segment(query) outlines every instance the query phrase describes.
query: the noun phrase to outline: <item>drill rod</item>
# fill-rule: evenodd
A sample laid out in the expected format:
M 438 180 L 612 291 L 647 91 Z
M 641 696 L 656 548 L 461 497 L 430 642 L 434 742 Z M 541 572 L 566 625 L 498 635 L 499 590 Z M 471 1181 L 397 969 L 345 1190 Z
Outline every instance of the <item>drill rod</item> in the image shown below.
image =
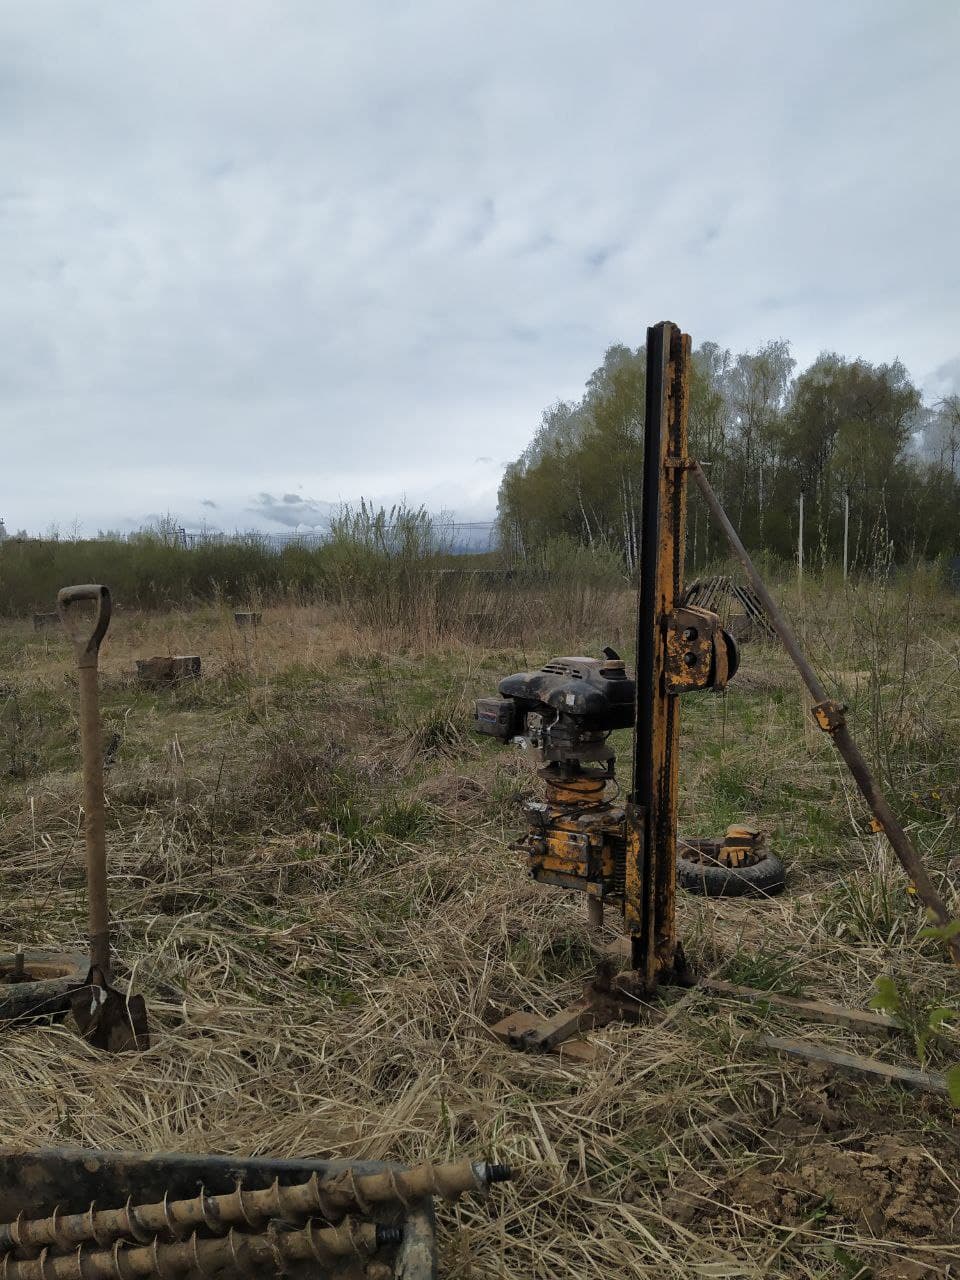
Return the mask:
M 940 926 L 957 927 L 936 890 L 923 863 L 885 797 L 877 786 L 864 757 L 849 732 L 842 709 L 831 704 L 835 713 L 829 720 L 828 732 L 894 852 L 913 884 L 919 897 Z M 772 624 L 817 706 L 831 703 L 825 688 L 801 649 L 790 625 L 763 581 L 698 462 L 691 462 L 690 470 L 709 508 L 742 565 Z M 953 963 L 960 966 L 960 938 L 955 931 L 946 941 Z M 818 715 L 817 722 L 824 728 L 824 723 Z
M 83 1214 L 54 1214 L 42 1219 L 24 1218 L 22 1214 L 12 1223 L 0 1224 L 0 1252 L 54 1246 L 62 1251 L 92 1242 L 104 1246 L 123 1237 L 144 1242 L 160 1234 L 179 1236 L 201 1227 L 220 1233 L 235 1225 L 255 1228 L 275 1218 L 296 1222 L 315 1217 L 336 1224 L 349 1214 L 368 1214 L 375 1206 L 408 1207 L 432 1195 L 454 1201 L 466 1192 L 485 1193 L 491 1184 L 509 1179 L 510 1173 L 504 1166 L 466 1160 L 440 1165 L 423 1164 L 410 1169 L 358 1175 L 351 1169 L 310 1178 L 307 1182 L 284 1186 L 277 1179 L 268 1189 L 245 1189 L 240 1185 L 231 1193 L 216 1195 L 201 1193 L 194 1198 L 135 1205 L 129 1202 L 121 1208 L 97 1210 L 93 1205 Z
M 346 1257 L 368 1257 L 382 1244 L 399 1244 L 400 1229 L 353 1223 L 338 1227 L 320 1228 L 310 1224 L 297 1231 L 271 1231 L 260 1234 L 245 1234 L 232 1230 L 224 1237 L 208 1239 L 195 1234 L 175 1242 L 125 1245 L 117 1241 L 112 1248 L 80 1249 L 70 1254 L 52 1255 L 45 1250 L 38 1258 L 18 1259 L 7 1256 L 0 1264 L 0 1280 L 133 1280 L 140 1277 L 163 1278 L 192 1273 L 211 1275 L 229 1268 L 231 1274 L 258 1277 L 273 1272 L 286 1275 L 293 1264 L 311 1263 L 331 1266 Z

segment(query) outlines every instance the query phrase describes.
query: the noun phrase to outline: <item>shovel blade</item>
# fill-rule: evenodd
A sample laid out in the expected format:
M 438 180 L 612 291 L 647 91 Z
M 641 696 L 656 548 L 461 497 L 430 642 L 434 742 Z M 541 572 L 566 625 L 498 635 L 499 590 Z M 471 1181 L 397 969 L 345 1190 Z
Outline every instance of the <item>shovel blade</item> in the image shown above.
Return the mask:
M 81 1035 L 94 1047 L 111 1052 L 143 1051 L 149 1048 L 150 1040 L 146 1007 L 143 996 L 136 994 L 128 998 L 112 987 L 92 985 L 78 989 L 71 1002 L 71 1010 Z

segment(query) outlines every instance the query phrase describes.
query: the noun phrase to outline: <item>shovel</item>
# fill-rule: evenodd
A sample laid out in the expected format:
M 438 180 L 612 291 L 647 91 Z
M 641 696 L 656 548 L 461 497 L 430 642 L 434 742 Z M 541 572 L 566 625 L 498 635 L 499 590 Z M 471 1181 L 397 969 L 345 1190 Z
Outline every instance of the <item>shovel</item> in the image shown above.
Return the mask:
M 111 614 L 111 597 L 107 586 L 90 584 L 63 588 L 58 594 L 58 609 L 63 625 L 73 643 L 77 660 L 80 698 L 80 729 L 84 795 L 84 814 L 90 954 L 90 968 L 85 984 L 76 990 L 71 1001 L 72 1013 L 82 1035 L 95 1047 L 112 1051 L 141 1050 L 149 1047 L 146 1007 L 142 995 L 125 996 L 111 986 L 110 924 L 107 899 L 103 767 L 98 691 L 98 659 L 100 645 L 107 631 Z

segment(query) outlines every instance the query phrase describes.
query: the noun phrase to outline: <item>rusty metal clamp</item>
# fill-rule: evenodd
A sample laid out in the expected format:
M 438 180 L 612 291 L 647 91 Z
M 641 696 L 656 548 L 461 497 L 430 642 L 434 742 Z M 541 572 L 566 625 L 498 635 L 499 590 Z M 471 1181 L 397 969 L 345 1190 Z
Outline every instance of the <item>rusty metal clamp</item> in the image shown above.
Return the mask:
M 846 723 L 845 713 L 847 709 L 845 705 L 833 699 L 826 699 L 815 704 L 811 709 L 811 713 L 820 729 L 829 734 L 833 734 Z

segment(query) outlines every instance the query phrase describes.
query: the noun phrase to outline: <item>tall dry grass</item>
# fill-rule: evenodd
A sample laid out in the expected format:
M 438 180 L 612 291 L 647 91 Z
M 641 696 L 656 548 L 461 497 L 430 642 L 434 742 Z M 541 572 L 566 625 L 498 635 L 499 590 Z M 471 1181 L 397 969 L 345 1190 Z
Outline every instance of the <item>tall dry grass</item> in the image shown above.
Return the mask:
M 414 626 L 424 615 L 442 620 L 454 596 L 470 596 L 480 582 L 497 588 L 509 579 L 532 586 L 552 577 L 573 591 L 577 583 L 609 589 L 624 583 L 623 566 L 609 553 L 559 542 L 547 545 L 528 563 L 515 567 L 500 553 L 456 554 L 449 529 L 421 509 L 399 505 L 388 510 L 362 504 L 339 511 L 322 542 L 294 540 L 279 547 L 255 532 L 228 540 L 212 538 L 183 546 L 177 529 L 165 524 L 125 538 L 107 535 L 95 539 L 9 538 L 0 540 L 0 617 L 20 617 L 53 608 L 58 588 L 71 582 L 107 582 L 119 604 L 128 609 L 164 611 L 213 604 L 256 609 L 264 604 L 338 603 L 353 610 L 368 625 Z
M 692 992 L 669 992 L 637 1027 L 611 1026 L 594 1035 L 600 1056 L 589 1068 L 511 1053 L 489 1037 L 488 1024 L 515 1007 L 552 1012 L 576 995 L 593 956 L 579 898 L 530 884 L 511 842 L 522 823 L 519 802 L 539 785 L 527 758 L 466 732 L 470 699 L 511 669 L 606 641 L 629 647 L 633 602 L 622 589 L 564 597 L 551 582 L 440 584 L 404 614 L 373 597 L 265 606 L 262 627 L 239 632 L 226 606 L 116 616 L 103 656 L 106 728 L 121 739 L 108 779 L 110 866 L 121 980 L 147 995 L 156 1037 L 147 1055 L 110 1060 L 84 1047 L 66 1026 L 2 1030 L 6 1069 L 1 1142 L 413 1159 L 480 1153 L 515 1165 L 516 1180 L 490 1201 L 441 1210 L 441 1274 L 451 1277 L 760 1277 L 943 1276 L 960 1264 L 956 1187 L 960 1180 L 956 1126 L 944 1103 L 821 1075 L 770 1056 L 753 1039 L 769 1029 L 916 1063 L 910 1040 L 878 1046 L 839 1029 L 805 1027 L 773 1010 L 748 1010 Z M 789 893 L 761 903 L 680 899 L 680 933 L 698 971 L 864 1006 L 878 977 L 891 974 L 918 1006 L 955 1000 L 955 982 L 903 886 L 823 738 L 805 737 L 806 712 L 789 668 L 774 650 L 747 645 L 744 671 L 727 693 L 684 702 L 683 829 L 705 833 L 748 809 L 759 814 L 788 865 Z M 787 602 L 830 682 L 848 691 L 855 732 L 869 731 L 877 698 L 892 781 L 901 799 L 921 777 L 927 790 L 907 817 L 943 886 L 956 845 L 956 789 L 926 795 L 951 769 L 960 719 L 960 617 L 952 600 L 914 594 L 918 641 L 901 648 L 905 584 L 892 583 L 890 596 L 812 588 Z M 75 948 L 85 936 L 75 686 L 63 637 L 11 622 L 0 629 L 0 748 L 21 764 L 0 779 L 0 910 L 7 940 Z M 174 692 L 141 691 L 132 679 L 134 657 L 167 652 L 200 652 L 205 679 Z M 949 1027 L 930 1065 L 944 1066 L 960 1049 Z

